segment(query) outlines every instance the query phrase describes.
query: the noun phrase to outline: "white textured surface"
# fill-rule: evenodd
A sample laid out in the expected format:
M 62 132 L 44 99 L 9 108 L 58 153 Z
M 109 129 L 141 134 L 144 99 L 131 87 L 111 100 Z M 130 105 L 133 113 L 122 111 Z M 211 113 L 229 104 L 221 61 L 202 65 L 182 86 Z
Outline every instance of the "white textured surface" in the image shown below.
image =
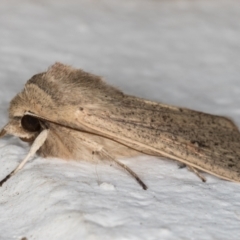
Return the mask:
M 22 89 L 24 83 L 34 74 L 45 70 L 57 60 L 103 76 L 111 83 L 128 93 L 167 103 L 231 117 L 240 127 L 240 112 L 239 108 L 240 88 L 240 3 L 236 1 L 200 1 L 104 0 L 33 1 L 1 0 L 0 5 L 0 103 L 0 125 L 6 124 L 8 103 L 14 95 Z M 203 183 L 192 173 L 184 169 L 178 169 L 175 162 L 149 157 L 123 160 L 139 174 L 149 187 L 148 191 L 143 191 L 136 182 L 123 171 L 114 167 L 107 163 L 71 162 L 55 159 L 36 158 L 27 164 L 23 170 L 9 180 L 0 190 L 0 240 L 20 239 L 25 236 L 29 239 L 73 240 L 77 239 L 96 240 L 176 239 L 240 239 L 240 185 L 221 180 L 206 174 L 207 183 Z M 0 179 L 10 172 L 27 153 L 29 147 L 15 138 L 5 138 L 0 141 Z

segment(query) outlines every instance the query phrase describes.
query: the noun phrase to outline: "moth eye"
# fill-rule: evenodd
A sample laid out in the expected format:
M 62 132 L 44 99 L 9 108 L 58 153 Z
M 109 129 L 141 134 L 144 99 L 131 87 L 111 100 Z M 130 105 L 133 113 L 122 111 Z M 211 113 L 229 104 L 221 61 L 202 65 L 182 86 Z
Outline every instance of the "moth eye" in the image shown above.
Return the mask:
M 26 130 L 30 132 L 36 132 L 40 130 L 41 128 L 40 123 L 38 119 L 31 116 L 26 115 L 22 117 L 21 122 L 22 127 Z

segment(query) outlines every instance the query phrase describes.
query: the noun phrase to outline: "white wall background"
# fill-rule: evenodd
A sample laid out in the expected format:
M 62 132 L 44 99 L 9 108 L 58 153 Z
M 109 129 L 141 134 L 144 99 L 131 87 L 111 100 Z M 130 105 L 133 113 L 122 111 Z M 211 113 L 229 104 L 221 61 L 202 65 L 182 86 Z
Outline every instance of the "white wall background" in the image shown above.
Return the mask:
M 12 97 L 23 88 L 24 83 L 34 74 L 45 70 L 56 61 L 65 63 L 105 77 L 106 81 L 131 94 L 166 103 L 231 117 L 240 127 L 240 2 L 228 0 L 191 1 L 125 0 L 118 1 L 104 0 L 40 0 L 36 1 L 24 0 L 0 0 L 0 125 L 7 123 L 7 112 L 8 104 Z M 207 183 L 203 183 L 192 173 L 185 169 L 178 169 L 176 162 L 152 157 L 145 157 L 123 160 L 126 164 L 139 174 L 149 187 L 148 191 L 143 191 L 136 182 L 123 171 L 114 167 L 107 163 L 69 162 L 57 159 L 46 159 L 35 157 L 23 170 L 13 177 L 0 188 L 0 240 L 20 239 L 25 236 L 29 240 L 35 239 L 72 240 L 78 239 L 95 240 L 113 240 L 203 239 L 207 240 L 218 239 L 240 239 L 240 185 L 222 180 L 206 174 Z M 0 141 L 0 180 L 7 175 L 26 155 L 28 147 L 16 138 L 5 138 Z

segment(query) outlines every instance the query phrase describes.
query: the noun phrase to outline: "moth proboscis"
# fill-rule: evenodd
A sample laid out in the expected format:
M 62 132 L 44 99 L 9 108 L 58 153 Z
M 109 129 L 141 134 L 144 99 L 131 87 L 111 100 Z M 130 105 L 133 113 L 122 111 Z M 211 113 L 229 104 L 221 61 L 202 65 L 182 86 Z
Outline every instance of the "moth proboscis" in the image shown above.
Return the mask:
M 60 63 L 56 63 L 45 72 L 33 76 L 26 84 L 23 90 L 11 101 L 9 109 L 9 121 L 0 133 L 0 137 L 9 134 L 14 135 L 27 142 L 31 145 L 30 151 L 20 165 L 0 182 L 1 185 L 11 176 L 17 172 L 36 152 L 43 157 L 56 157 L 65 159 L 90 160 L 94 157 L 101 160 L 111 160 L 123 168 L 133 176 L 144 189 L 148 188 L 133 170 L 117 160 L 120 157 L 131 157 L 144 154 L 169 158 L 185 164 L 204 181 L 204 177 L 199 174 L 198 170 L 210 173 L 223 179 L 236 182 L 240 182 L 240 134 L 238 129 L 232 121 L 226 118 L 183 108 L 176 107 L 154 102 L 124 94 L 119 90 L 105 83 L 100 77 Z

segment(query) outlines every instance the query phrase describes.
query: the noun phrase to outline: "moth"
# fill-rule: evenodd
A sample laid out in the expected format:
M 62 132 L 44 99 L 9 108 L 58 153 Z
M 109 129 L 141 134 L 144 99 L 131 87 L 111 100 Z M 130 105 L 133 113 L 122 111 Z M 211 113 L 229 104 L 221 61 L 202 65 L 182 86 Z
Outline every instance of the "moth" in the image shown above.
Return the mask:
M 226 118 L 196 111 L 167 105 L 124 94 L 119 90 L 105 83 L 100 77 L 60 63 L 56 63 L 45 72 L 34 75 L 26 84 L 22 92 L 16 95 L 10 103 L 9 112 L 9 121 L 0 132 L 1 137 L 7 134 L 14 135 L 27 142 L 31 145 L 30 151 L 25 159 L 21 162 L 19 166 L 2 180 L 1 184 L 23 167 L 26 162 L 37 152 L 41 157 L 54 157 L 66 159 L 87 160 L 96 159 L 113 161 L 130 173 L 145 190 L 147 187 L 137 174 L 124 164 L 118 161 L 117 158 L 130 157 L 144 154 L 174 159 L 186 165 L 201 177 L 198 170 L 212 174 L 226 180 L 240 182 L 240 134 L 238 129 L 232 121 Z

